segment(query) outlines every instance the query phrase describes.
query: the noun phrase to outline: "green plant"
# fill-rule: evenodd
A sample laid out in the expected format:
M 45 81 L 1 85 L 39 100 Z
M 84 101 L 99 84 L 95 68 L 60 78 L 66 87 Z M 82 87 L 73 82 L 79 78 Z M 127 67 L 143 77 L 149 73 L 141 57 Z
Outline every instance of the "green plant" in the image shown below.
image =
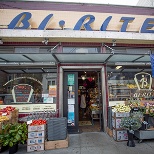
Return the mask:
M 149 115 L 154 118 L 154 106 L 150 106 L 149 109 Z
M 25 123 L 17 123 L 13 124 L 7 124 L 2 126 L 2 129 L 0 135 L 1 144 L 4 146 L 8 146 L 7 145 L 10 147 L 11 147 L 19 143 L 20 143 L 24 144 L 27 139 L 27 135 L 28 131 L 27 128 L 27 124 Z
M 121 119 L 121 122 L 120 127 L 124 129 L 129 130 L 129 131 L 131 130 L 135 131 L 133 130 L 137 130 L 141 127 L 142 123 L 142 119 L 143 115 L 140 113 L 132 113 L 129 117 L 125 117 Z

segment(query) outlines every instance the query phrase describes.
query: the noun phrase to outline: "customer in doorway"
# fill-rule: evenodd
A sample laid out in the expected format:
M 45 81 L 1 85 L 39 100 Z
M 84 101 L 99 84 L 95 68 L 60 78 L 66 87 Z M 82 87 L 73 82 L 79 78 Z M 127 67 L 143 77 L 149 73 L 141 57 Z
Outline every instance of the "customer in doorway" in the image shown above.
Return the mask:
M 82 93 L 81 96 L 81 100 L 80 107 L 82 111 L 82 118 L 87 118 L 85 117 L 86 113 L 86 93 Z

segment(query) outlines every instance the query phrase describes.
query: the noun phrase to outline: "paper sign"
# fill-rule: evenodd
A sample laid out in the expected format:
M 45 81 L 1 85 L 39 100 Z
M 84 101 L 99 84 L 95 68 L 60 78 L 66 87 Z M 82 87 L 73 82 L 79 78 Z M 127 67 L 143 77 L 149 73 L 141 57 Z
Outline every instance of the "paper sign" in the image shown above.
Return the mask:
M 27 124 L 31 124 L 32 122 L 32 120 L 28 121 L 27 120 Z

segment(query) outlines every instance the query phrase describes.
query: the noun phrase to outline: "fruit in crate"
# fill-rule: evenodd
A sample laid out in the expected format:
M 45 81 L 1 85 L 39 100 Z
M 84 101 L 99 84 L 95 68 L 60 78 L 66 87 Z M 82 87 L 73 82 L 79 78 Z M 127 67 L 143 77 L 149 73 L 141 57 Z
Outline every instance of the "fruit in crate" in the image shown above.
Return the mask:
M 136 102 L 138 101 L 134 102 L 136 101 L 130 103 L 130 107 L 133 107 L 131 108 L 136 107 L 140 106 L 140 102 Z
M 10 119 L 9 118 L 8 116 L 0 116 L 0 122 L 6 121 Z
M 137 88 L 136 87 L 136 85 L 132 84 L 127 84 L 127 87 L 131 89 Z
M 10 113 L 11 112 L 15 110 L 15 107 L 9 106 L 6 107 L 1 109 L 0 110 L 0 116 L 4 114 L 9 115 Z
M 97 105 L 93 104 L 91 104 L 90 109 L 93 110 L 99 110 L 99 107 Z
M 32 124 L 31 122 L 30 126 L 41 125 L 45 125 L 46 124 L 46 120 L 42 119 L 38 119 L 36 120 L 32 120 Z
M 131 108 L 128 106 L 123 104 L 119 104 L 113 107 L 113 112 L 130 112 Z

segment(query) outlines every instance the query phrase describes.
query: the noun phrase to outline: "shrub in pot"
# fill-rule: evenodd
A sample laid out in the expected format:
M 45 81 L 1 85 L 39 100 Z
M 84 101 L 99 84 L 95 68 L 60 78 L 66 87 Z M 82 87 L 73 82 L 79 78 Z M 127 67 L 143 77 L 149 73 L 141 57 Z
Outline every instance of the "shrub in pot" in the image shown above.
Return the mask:
M 9 146 L 10 153 L 12 153 L 11 151 L 13 148 L 13 153 L 17 152 L 18 144 L 20 143 L 24 144 L 27 139 L 27 135 L 28 131 L 27 128 L 27 124 L 25 123 L 16 123 L 14 124 L 7 124 L 2 126 L 2 129 L 0 135 L 1 144 L 4 146 Z
M 134 147 L 135 147 L 135 143 L 133 139 L 133 137 L 134 131 L 139 129 L 142 125 L 142 120 L 143 116 L 142 113 L 138 112 L 139 113 L 135 112 L 137 113 L 130 113 L 132 114 L 128 117 L 125 117 L 121 119 L 121 122 L 120 127 L 127 130 L 128 135 L 128 139 L 127 146 Z

